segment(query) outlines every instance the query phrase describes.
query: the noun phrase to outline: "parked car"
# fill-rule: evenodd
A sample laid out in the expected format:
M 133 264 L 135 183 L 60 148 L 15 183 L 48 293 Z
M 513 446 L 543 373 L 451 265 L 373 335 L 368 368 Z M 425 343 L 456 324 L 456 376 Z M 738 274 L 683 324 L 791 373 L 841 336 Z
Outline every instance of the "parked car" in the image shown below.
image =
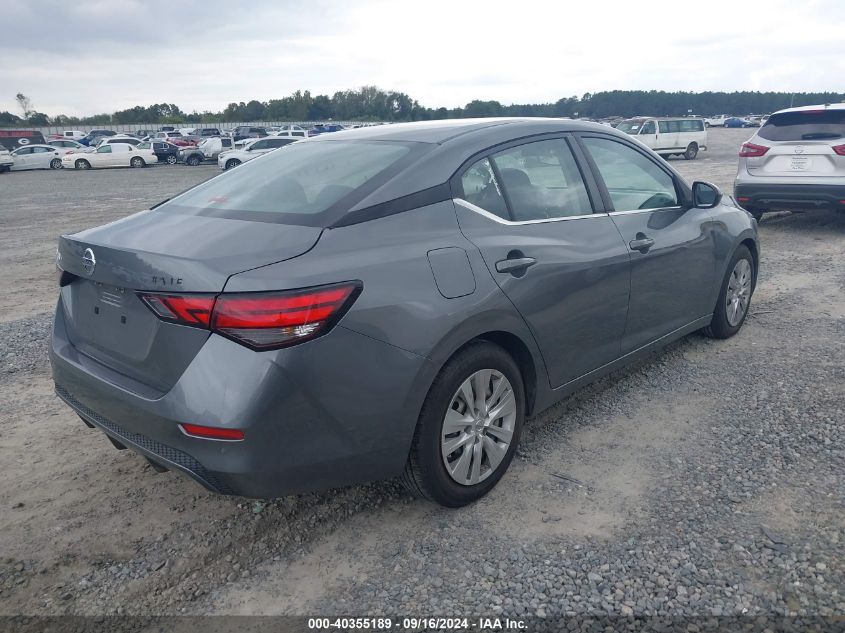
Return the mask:
M 213 137 L 204 139 L 195 147 L 180 148 L 178 156 L 179 161 L 191 166 L 196 166 L 205 161 L 216 161 L 220 153 L 224 151 L 232 148 L 232 138 Z
M 724 127 L 726 121 L 731 115 L 721 114 L 723 115 L 716 115 L 705 119 L 705 127 Z
M 241 148 L 223 151 L 218 154 L 217 161 L 220 169 L 227 170 L 274 150 L 295 142 L 300 139 L 293 137 L 267 137 L 250 140 L 246 142 Z
M 99 139 L 116 135 L 116 132 L 110 130 L 101 129 L 90 131 L 87 135 L 79 140 L 82 145 L 91 146 L 95 146 Z
M 9 151 L 2 145 L 0 145 L 0 173 L 2 173 L 10 170 L 14 163 L 14 159 Z
M 631 135 L 666 159 L 673 155 L 681 155 L 688 160 L 694 159 L 700 150 L 707 150 L 707 133 L 703 119 L 681 117 L 675 118 L 641 117 L 625 120 L 617 125 L 616 129 Z
M 86 136 L 85 132 L 78 130 L 66 130 L 52 136 L 51 138 L 56 139 L 66 139 L 76 141 L 78 141 Z
M 294 125 L 284 125 L 275 130 L 272 135 L 289 137 L 308 138 L 308 131 L 300 126 Z
M 340 131 L 344 130 L 344 126 L 337 124 L 317 124 L 311 128 L 307 132 L 308 136 L 317 136 L 322 134 Z
M 138 149 L 149 150 L 151 149 L 156 156 L 159 163 L 176 164 L 178 160 L 179 153 L 182 148 L 171 143 L 160 141 L 144 141 L 136 146 Z
M 262 138 L 268 136 L 266 129 L 262 127 L 246 126 L 236 126 L 231 132 L 231 137 L 233 141 L 237 141 L 249 138 Z
M 64 168 L 85 169 L 111 167 L 134 167 L 138 168 L 157 163 L 158 159 L 151 149 L 141 149 L 127 143 L 106 143 L 97 147 L 95 151 L 83 154 L 76 153 L 63 155 L 60 162 Z
M 845 211 L 845 104 L 831 104 L 786 109 L 772 114 L 761 128 L 741 147 L 734 191 L 737 201 L 759 220 L 766 211 L 783 210 L 810 210 L 824 208 L 832 208 Z
M 698 329 L 715 338 L 733 337 L 743 325 L 757 276 L 757 223 L 712 184 L 687 182 L 647 147 L 606 126 L 558 119 L 463 120 L 366 128 L 294 144 L 199 185 L 146 212 L 59 239 L 57 262 L 62 270 L 50 354 L 57 394 L 86 422 L 161 467 L 182 471 L 215 492 L 266 498 L 401 475 L 410 490 L 448 506 L 462 506 L 486 494 L 504 474 L 517 448 L 525 416 L 544 410 L 579 387 Z
M 52 140 L 48 140 L 46 144 L 56 148 L 65 153 L 74 152 L 74 151 L 78 152 L 87 150 L 87 147 L 76 141 L 69 139 L 56 139 Z
M 117 135 L 109 137 L 102 137 L 96 142 L 96 148 L 103 144 L 126 143 L 135 146 L 139 145 L 142 141 L 132 136 L 124 135 Z
M 45 139 L 42 133 L 36 130 L 0 130 L 0 145 L 11 151 L 23 146 L 35 144 L 45 144 Z
M 724 125 L 725 128 L 744 128 L 751 127 L 750 122 L 746 119 L 738 117 L 731 117 L 726 119 Z
M 14 162 L 10 167 L 11 171 L 17 171 L 35 169 L 58 169 L 62 167 L 61 158 L 65 153 L 58 148 L 45 144 L 34 144 L 21 147 L 11 152 L 11 156 Z
M 160 131 L 149 137 L 149 140 L 170 143 L 180 147 L 187 146 L 191 146 L 196 144 L 191 140 L 185 139 L 179 131 Z

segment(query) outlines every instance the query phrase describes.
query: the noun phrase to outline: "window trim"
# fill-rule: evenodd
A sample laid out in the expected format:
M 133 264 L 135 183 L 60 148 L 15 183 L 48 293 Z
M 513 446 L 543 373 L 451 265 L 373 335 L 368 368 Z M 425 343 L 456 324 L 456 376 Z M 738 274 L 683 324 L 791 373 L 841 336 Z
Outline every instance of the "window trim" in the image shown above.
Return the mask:
M 691 201 L 692 197 L 691 191 L 679 175 L 644 151 L 634 143 L 624 138 L 617 137 L 613 135 L 590 131 L 574 133 L 575 140 L 583 152 L 586 161 L 594 175 L 607 213 L 612 216 L 617 215 L 643 213 L 664 210 L 688 209 L 692 207 Z M 583 138 L 598 138 L 604 140 L 615 141 L 628 147 L 646 158 L 672 179 L 676 194 L 678 205 L 648 209 L 616 210 L 613 204 L 612 199 L 599 169 L 583 142 Z
M 598 183 L 591 170 L 581 147 L 572 132 L 551 132 L 525 136 L 494 145 L 477 152 L 461 163 L 448 182 L 453 201 L 464 203 L 467 209 L 478 212 L 485 217 L 495 218 L 497 222 L 513 226 L 542 223 L 572 219 L 580 219 L 596 216 L 601 217 L 607 213 Z M 532 220 L 514 220 L 510 200 L 492 156 L 508 149 L 536 142 L 561 139 L 568 145 L 586 190 L 592 213 L 556 218 L 544 218 Z M 509 217 L 502 218 L 467 201 L 463 196 L 462 176 L 472 165 L 486 158 L 489 162 L 495 176 L 502 185 L 501 189 Z
M 564 216 L 553 218 L 543 218 L 531 220 L 513 220 L 502 218 L 460 197 L 453 197 L 452 201 L 456 204 L 489 219 L 501 224 L 509 226 L 514 226 L 542 224 L 570 220 L 575 220 L 592 218 L 607 217 L 608 213 L 601 211 L 588 214 L 573 216 Z

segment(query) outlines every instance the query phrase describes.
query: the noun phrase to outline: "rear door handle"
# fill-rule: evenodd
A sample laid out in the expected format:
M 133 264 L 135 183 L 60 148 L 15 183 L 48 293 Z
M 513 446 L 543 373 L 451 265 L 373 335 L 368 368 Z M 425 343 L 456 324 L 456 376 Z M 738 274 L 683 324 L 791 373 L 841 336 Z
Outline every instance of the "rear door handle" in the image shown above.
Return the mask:
M 495 266 L 497 271 L 501 273 L 515 273 L 526 270 L 528 268 L 536 264 L 536 259 L 529 257 L 521 257 L 517 258 L 511 258 L 498 261 Z
M 637 235 L 637 239 L 632 240 L 629 244 L 629 246 L 632 250 L 636 250 L 644 254 L 654 245 L 654 241 L 641 233 Z

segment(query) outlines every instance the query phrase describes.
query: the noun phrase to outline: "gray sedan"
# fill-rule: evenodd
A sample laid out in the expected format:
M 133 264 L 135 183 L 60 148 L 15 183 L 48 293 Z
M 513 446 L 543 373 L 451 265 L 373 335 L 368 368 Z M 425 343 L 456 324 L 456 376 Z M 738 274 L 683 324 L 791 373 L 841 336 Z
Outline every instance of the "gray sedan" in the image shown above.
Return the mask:
M 416 493 L 448 506 L 463 506 L 488 492 L 504 474 L 518 445 L 524 418 L 552 405 L 588 382 L 694 331 L 728 339 L 742 327 L 756 282 L 759 256 L 756 221 L 707 182 L 688 185 L 666 162 L 623 133 L 598 124 L 552 119 L 478 119 L 427 122 L 349 130 L 292 144 L 206 182 L 152 209 L 100 227 L 60 237 L 57 258 L 61 288 L 50 349 L 57 394 L 90 425 L 104 431 L 116 446 L 133 448 L 160 469 L 178 469 L 219 493 L 268 497 L 398 476 Z

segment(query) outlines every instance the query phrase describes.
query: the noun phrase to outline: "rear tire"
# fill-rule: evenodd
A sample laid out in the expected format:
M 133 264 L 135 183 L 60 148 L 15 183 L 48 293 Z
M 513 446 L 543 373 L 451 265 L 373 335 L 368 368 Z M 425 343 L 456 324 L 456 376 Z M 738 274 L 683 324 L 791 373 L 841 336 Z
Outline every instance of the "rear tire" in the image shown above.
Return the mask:
M 177 164 L 178 160 L 176 155 L 171 154 L 167 156 L 166 160 L 167 164 L 172 165 L 173 165 Z
M 189 166 L 198 166 L 201 162 L 198 156 L 194 155 L 192 155 L 186 161 Z
M 668 161 L 671 156 L 671 154 L 660 154 L 659 156 L 665 160 Z
M 134 168 L 142 168 L 146 166 L 146 164 L 144 160 L 140 157 L 133 157 L 130 162 L 130 166 Z
M 433 383 L 422 407 L 402 481 L 413 494 L 436 502 L 447 507 L 461 507 L 482 497 L 496 485 L 506 471 L 517 448 L 525 414 L 525 391 L 520 370 L 513 358 L 500 346 L 484 341 L 478 341 L 470 344 L 447 362 Z M 466 404 L 480 393 L 481 406 Z M 447 454 L 449 444 L 459 442 L 454 450 Z M 463 395 L 471 390 L 470 399 Z
M 755 284 L 756 274 L 753 258 L 747 246 L 741 245 L 736 250 L 728 266 L 727 272 L 723 281 L 711 323 L 702 330 L 703 334 L 711 338 L 726 339 L 735 335 L 741 328 L 747 316 Z M 742 310 L 738 313 L 732 313 L 731 306 L 737 296 L 736 292 L 744 297 L 744 303 L 740 302 Z
M 61 159 L 57 158 L 55 158 L 51 160 L 50 164 L 50 168 L 53 169 L 60 169 L 62 168 L 62 164 Z
M 86 160 L 80 159 L 75 162 L 75 168 L 78 169 L 91 169 L 91 167 L 90 163 Z
M 765 211 L 761 210 L 750 210 L 749 213 L 759 222 L 761 221 Z
M 697 155 L 699 147 L 698 147 L 697 143 L 694 142 L 689 144 L 686 150 L 683 155 L 686 160 L 693 160 Z

